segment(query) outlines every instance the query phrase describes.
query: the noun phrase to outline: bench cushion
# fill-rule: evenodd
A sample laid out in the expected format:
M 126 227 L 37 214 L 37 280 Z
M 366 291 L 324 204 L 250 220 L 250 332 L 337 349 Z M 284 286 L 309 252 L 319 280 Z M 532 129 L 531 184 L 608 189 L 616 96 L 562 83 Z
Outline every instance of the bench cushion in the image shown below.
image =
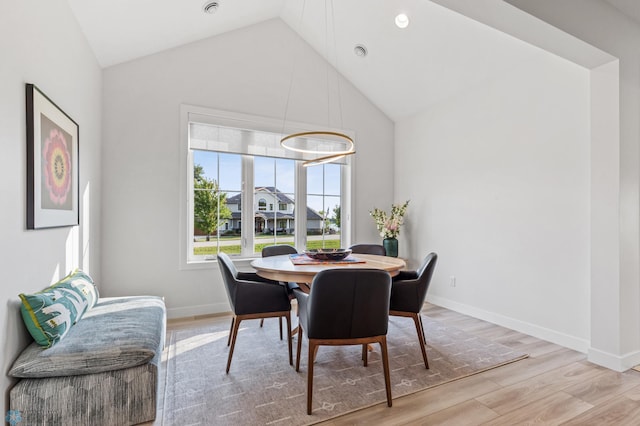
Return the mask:
M 158 356 L 163 349 L 166 323 L 165 305 L 162 298 L 153 296 L 132 296 L 134 297 L 100 298 L 94 308 L 86 312 L 82 320 L 69 330 L 65 338 L 50 348 L 43 348 L 34 342 L 24 350 L 14 363 L 9 373 L 11 377 L 30 378 L 55 377 L 91 374 L 128 368 L 147 363 Z

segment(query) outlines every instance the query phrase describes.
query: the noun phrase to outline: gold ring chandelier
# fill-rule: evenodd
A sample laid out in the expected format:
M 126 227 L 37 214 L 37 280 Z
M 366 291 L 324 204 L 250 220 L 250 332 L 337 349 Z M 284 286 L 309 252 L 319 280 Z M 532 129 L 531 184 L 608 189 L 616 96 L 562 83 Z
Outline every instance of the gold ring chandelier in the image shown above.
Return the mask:
M 322 156 L 317 158 L 303 162 L 304 167 L 331 162 L 355 153 L 354 143 L 352 138 L 342 133 L 329 131 L 308 131 L 288 135 L 281 139 L 280 143 L 282 147 L 289 150 L 305 154 L 316 154 Z M 296 141 L 301 141 L 305 143 L 310 140 L 315 141 L 321 140 L 326 144 L 337 144 L 338 148 L 341 144 L 344 149 L 307 148 L 296 146 Z

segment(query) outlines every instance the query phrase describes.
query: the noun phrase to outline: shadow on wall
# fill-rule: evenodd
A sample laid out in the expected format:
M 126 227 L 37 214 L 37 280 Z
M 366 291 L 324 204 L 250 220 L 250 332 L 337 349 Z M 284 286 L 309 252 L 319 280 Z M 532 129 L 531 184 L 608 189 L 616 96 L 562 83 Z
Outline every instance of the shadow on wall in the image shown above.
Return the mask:
M 9 300 L 7 303 L 7 308 L 2 322 L 6 330 L 5 337 L 1 347 L 6 348 L 14 348 L 13 352 L 15 356 L 6 358 L 3 366 L 3 372 L 6 376 L 14 361 L 24 348 L 33 341 L 23 322 L 20 311 L 21 302 L 18 298 L 17 300 Z M 18 380 L 8 377 L 9 381 L 9 386 L 5 389 L 4 396 L 4 407 L 1 413 L 4 425 L 4 418 L 9 409 L 9 394 L 10 390 Z

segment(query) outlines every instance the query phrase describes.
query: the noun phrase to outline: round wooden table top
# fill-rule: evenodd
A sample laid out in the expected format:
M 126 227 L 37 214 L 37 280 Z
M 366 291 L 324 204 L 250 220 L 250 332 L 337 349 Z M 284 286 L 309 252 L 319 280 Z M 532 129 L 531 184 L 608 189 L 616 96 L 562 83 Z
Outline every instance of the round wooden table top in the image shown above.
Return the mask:
M 304 283 L 310 284 L 318 272 L 328 269 L 374 269 L 385 270 L 392 276 L 398 275 L 399 271 L 406 267 L 406 263 L 401 259 L 390 257 L 366 254 L 352 254 L 351 256 L 363 261 L 365 263 L 326 263 L 307 265 L 294 265 L 288 255 L 284 255 L 259 258 L 252 261 L 251 265 L 261 277 L 277 281 Z

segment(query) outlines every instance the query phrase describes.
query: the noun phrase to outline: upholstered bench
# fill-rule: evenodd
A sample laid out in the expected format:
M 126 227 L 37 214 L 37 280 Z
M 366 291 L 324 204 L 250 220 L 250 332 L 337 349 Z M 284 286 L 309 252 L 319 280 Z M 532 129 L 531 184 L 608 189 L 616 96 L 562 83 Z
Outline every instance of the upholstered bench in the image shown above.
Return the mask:
M 157 407 L 158 379 L 165 334 L 166 314 L 165 306 L 162 298 L 151 296 L 132 297 L 102 298 L 65 332 L 64 337 L 47 349 L 35 341 L 21 353 L 12 366 L 9 375 L 21 379 L 10 391 L 10 411 L 19 412 L 23 424 L 78 425 L 129 425 L 155 420 Z

